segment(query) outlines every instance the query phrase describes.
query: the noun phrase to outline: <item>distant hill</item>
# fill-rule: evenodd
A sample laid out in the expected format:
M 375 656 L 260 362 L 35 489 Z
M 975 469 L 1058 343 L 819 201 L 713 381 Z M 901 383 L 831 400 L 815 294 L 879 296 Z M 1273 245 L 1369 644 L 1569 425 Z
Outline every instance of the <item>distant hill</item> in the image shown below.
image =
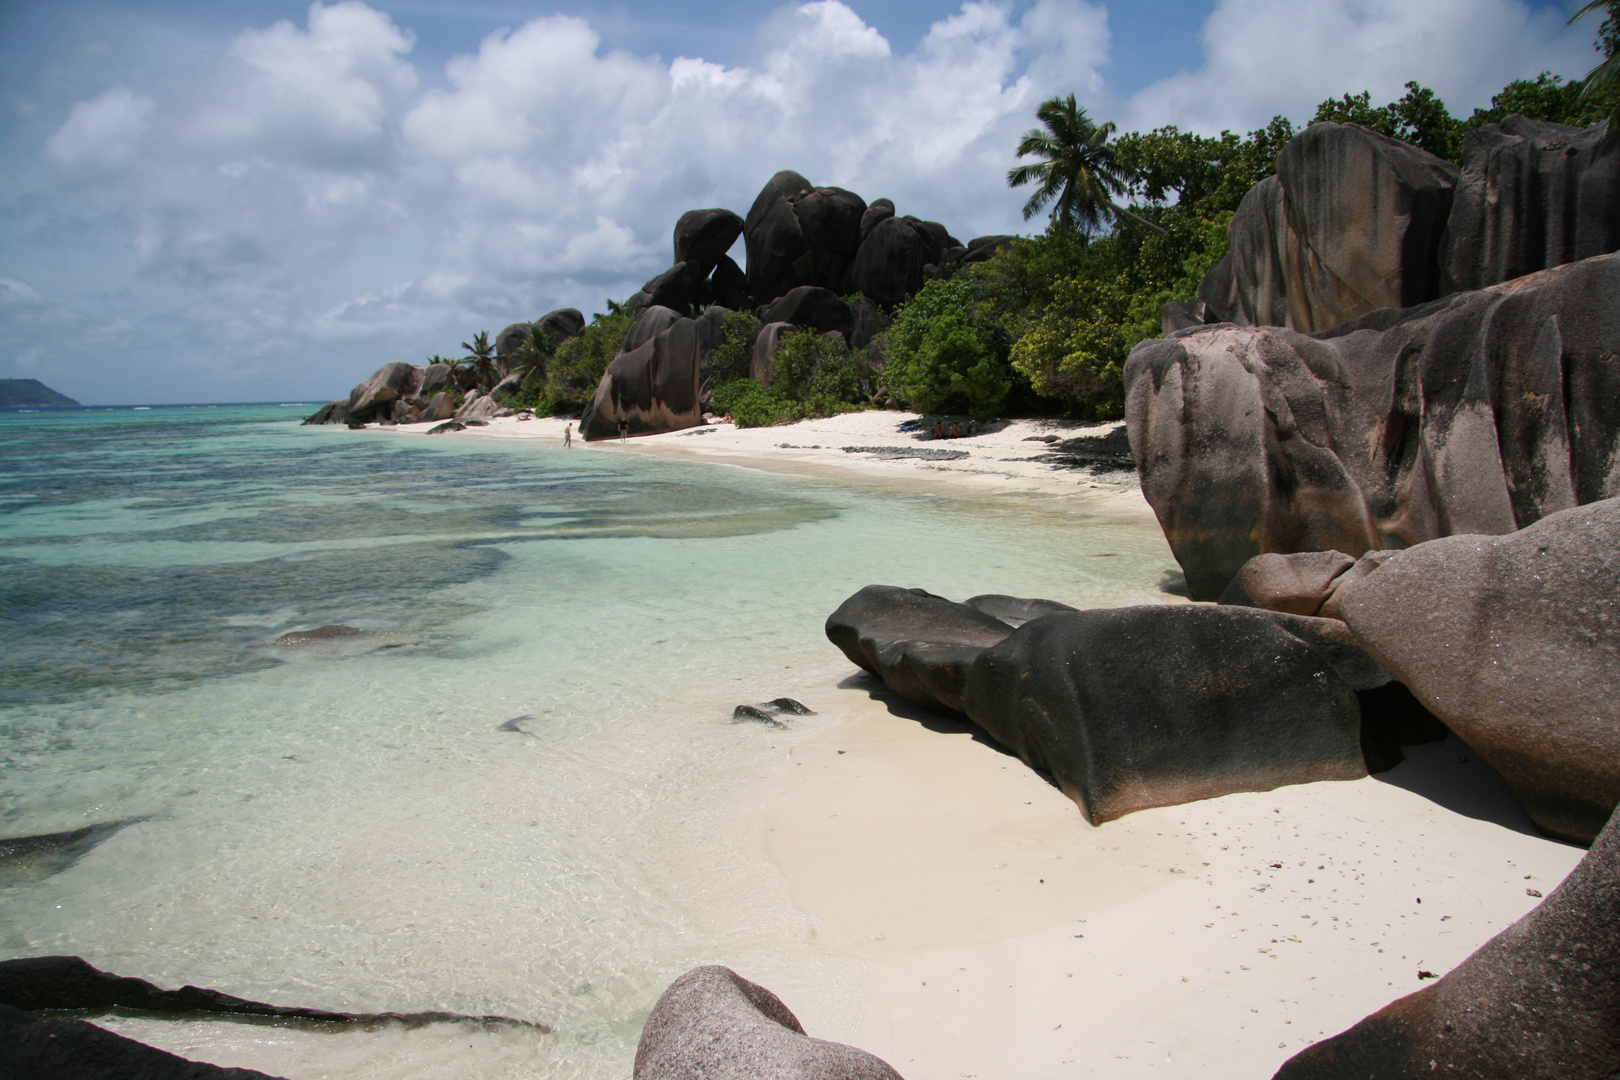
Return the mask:
M 0 408 L 37 406 L 56 407 L 78 407 L 80 403 L 47 387 L 36 379 L 0 379 Z

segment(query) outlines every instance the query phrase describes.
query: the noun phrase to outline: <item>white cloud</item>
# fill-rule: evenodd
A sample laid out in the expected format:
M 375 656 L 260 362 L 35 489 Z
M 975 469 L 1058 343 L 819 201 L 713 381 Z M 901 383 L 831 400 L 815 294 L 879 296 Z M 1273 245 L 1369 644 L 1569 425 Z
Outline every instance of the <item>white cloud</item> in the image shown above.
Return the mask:
M 1466 115 L 1515 77 L 1532 77 L 1545 68 L 1564 73 L 1591 65 L 1591 27 L 1566 28 L 1563 14 L 1552 9 L 1533 13 L 1518 0 L 1220 0 L 1203 29 L 1205 66 L 1152 84 L 1134 97 L 1127 111 L 1131 126 L 1151 127 L 1168 123 L 1205 132 L 1259 128 L 1277 113 L 1308 121 L 1319 101 L 1366 89 L 1379 104 L 1401 97 L 1406 81 L 1414 79 L 1435 90 L 1455 114 Z
M 286 22 L 241 32 L 192 70 L 98 93 L 74 105 L 42 146 L 43 178 L 31 194 L 34 232 L 68 235 L 64 221 L 95 219 L 98 240 L 82 242 L 75 259 L 130 268 L 126 279 L 102 271 L 97 289 L 43 288 L 77 311 L 117 307 L 133 340 L 151 342 L 146 378 L 214 379 L 222 395 L 302 393 L 341 391 L 385 360 L 449 351 L 472 333 L 567 304 L 595 310 L 669 265 L 671 226 L 683 210 L 714 205 L 746 211 L 763 182 L 782 167 L 943 222 L 960 237 L 1020 229 L 1023 194 L 1005 187 L 1012 150 L 1041 100 L 1067 92 L 1125 129 L 1171 122 L 1201 130 L 1256 127 L 1278 111 L 1303 120 L 1321 99 L 1367 87 L 1380 102 L 1398 96 L 1406 78 L 1420 78 L 1458 110 L 1483 101 L 1510 77 L 1588 63 L 1590 28 L 1565 29 L 1555 12 L 1533 15 L 1517 0 L 1221 0 L 1202 29 L 1206 62 L 1121 101 L 1105 85 L 1111 41 L 1106 6 L 1081 0 L 1039 0 L 1019 13 L 1009 0 L 971 0 L 932 27 L 912 52 L 899 52 L 841 0 L 820 0 L 779 10 L 759 27 L 755 61 L 731 67 L 697 55 L 667 60 L 608 49 L 588 20 L 553 14 L 495 33 L 436 73 L 412 66 L 413 34 L 382 11 L 348 0 L 310 6 L 304 26 Z M 20 341 L 70 310 L 0 282 L 0 340 Z M 87 354 L 86 337 L 66 331 L 51 339 L 50 354 Z M 177 388 L 155 396 L 194 400 L 211 392 Z
M 66 167 L 113 170 L 128 164 L 139 146 L 154 106 L 150 98 L 135 94 L 124 86 L 114 86 L 95 98 L 75 105 L 60 128 L 51 135 L 45 145 L 46 154 L 53 161 Z

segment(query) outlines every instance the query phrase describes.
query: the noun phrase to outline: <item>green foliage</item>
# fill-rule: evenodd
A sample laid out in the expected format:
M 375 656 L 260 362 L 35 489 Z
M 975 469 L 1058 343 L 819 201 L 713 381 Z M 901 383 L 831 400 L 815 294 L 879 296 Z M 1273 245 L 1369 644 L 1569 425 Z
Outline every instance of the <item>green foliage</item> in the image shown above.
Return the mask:
M 787 423 L 801 418 L 803 414 L 799 405 L 777 388 L 765 386 L 751 379 L 738 379 L 718 387 L 712 392 L 716 409 L 723 414 L 729 414 L 738 427 L 759 427 Z
M 1597 12 L 1605 13 L 1605 20 L 1600 26 L 1596 43 L 1606 59 L 1587 74 L 1581 93 L 1582 102 L 1599 108 L 1609 121 L 1611 131 L 1620 127 L 1620 0 L 1591 0 L 1568 20 L 1574 22 L 1585 15 Z
M 623 308 L 610 302 L 610 308 L 619 308 L 607 314 L 596 314 L 582 332 L 559 346 L 547 367 L 544 389 L 536 404 L 536 410 L 549 416 L 580 410 L 590 401 L 608 366 L 617 354 L 634 320 Z
M 1108 138 L 1116 130 L 1113 122 L 1094 123 L 1072 95 L 1043 102 L 1035 114 L 1045 127 L 1028 130 L 1016 151 L 1016 157 L 1034 156 L 1043 160 L 1018 166 L 1008 172 L 1008 186 L 1017 187 L 1032 182 L 1038 185 L 1022 210 L 1026 221 L 1050 204 L 1052 221 L 1085 233 L 1095 232 L 1110 220 L 1130 220 L 1130 215 L 1113 200 L 1129 191 L 1131 179 L 1121 168 Z
M 946 280 L 930 281 L 901 311 L 886 335 L 888 357 L 882 375 L 889 392 L 918 412 L 965 411 L 982 420 L 995 416 L 1013 387 L 1006 361 L 1005 336 L 997 333 L 981 311 L 982 281 L 971 272 Z M 1021 267 L 1011 273 L 1025 289 L 1034 284 Z M 1073 231 L 1060 229 L 1066 243 L 1078 244 Z M 982 266 L 1002 270 L 994 258 Z
M 1579 80 L 1567 83 L 1560 77 L 1544 71 L 1534 80 L 1515 80 L 1494 96 L 1490 109 L 1476 109 L 1467 122 L 1468 127 L 1497 122 L 1516 112 L 1532 119 L 1584 127 L 1600 122 L 1607 114 L 1607 106 L 1599 100 L 1583 100 L 1584 83 Z
M 770 386 L 801 405 L 803 416 L 824 416 L 850 410 L 860 398 L 859 364 L 841 337 L 824 337 L 813 329 L 800 329 L 784 333 L 779 339 L 769 367 Z
M 1405 83 L 1407 93 L 1401 99 L 1388 105 L 1374 108 L 1370 104 L 1370 93 L 1366 91 L 1322 102 L 1311 123 L 1327 121 L 1358 124 L 1381 134 L 1413 144 L 1444 159 L 1456 162 L 1461 160 L 1461 148 L 1465 125 L 1450 114 L 1444 103 L 1429 89 L 1414 81 Z
M 705 369 L 712 386 L 717 387 L 748 375 L 752 359 L 753 345 L 760 328 L 760 322 L 749 311 L 731 311 L 723 318 L 720 330 L 720 340 L 705 362 Z

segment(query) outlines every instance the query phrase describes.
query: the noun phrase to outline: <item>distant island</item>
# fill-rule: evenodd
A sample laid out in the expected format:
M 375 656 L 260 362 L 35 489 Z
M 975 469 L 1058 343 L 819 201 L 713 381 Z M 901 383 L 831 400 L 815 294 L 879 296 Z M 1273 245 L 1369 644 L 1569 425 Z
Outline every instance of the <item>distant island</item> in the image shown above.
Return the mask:
M 36 379 L 0 379 L 0 408 L 30 407 L 34 406 L 55 407 L 79 407 L 81 403 L 49 388 Z

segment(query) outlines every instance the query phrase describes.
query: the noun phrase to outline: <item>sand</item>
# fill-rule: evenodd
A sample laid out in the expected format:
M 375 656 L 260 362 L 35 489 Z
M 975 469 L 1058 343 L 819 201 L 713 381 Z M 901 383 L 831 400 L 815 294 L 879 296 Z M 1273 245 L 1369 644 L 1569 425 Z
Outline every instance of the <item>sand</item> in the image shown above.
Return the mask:
M 776 990 L 815 1036 L 853 1043 L 883 1057 L 911 1080 L 1013 1076 L 1265 1078 L 1293 1054 L 1442 975 L 1532 907 L 1576 865 L 1583 851 L 1538 836 L 1501 779 L 1458 740 L 1407 750 L 1409 760 L 1386 774 L 1357 781 L 1301 785 L 1140 812 L 1093 828 L 1061 792 L 964 725 L 932 717 L 896 698 L 851 665 L 848 678 L 805 700 L 818 714 L 772 736 L 777 764 L 750 778 L 730 776 L 682 848 L 709 853 L 709 861 L 668 860 L 653 871 L 722 947 L 714 959 Z M 1097 476 L 1032 460 L 1050 449 L 1028 437 L 1095 433 L 1054 421 L 1018 421 L 975 439 L 920 444 L 894 430 L 901 414 L 864 413 L 770 429 L 738 430 L 728 425 L 619 443 L 577 444 L 582 452 L 653 453 L 779 471 L 1023 500 L 1151 522 L 1151 513 L 1129 475 Z M 560 439 L 563 421 L 506 419 L 455 437 Z M 841 450 L 847 446 L 936 446 L 970 451 L 956 461 L 885 460 Z

